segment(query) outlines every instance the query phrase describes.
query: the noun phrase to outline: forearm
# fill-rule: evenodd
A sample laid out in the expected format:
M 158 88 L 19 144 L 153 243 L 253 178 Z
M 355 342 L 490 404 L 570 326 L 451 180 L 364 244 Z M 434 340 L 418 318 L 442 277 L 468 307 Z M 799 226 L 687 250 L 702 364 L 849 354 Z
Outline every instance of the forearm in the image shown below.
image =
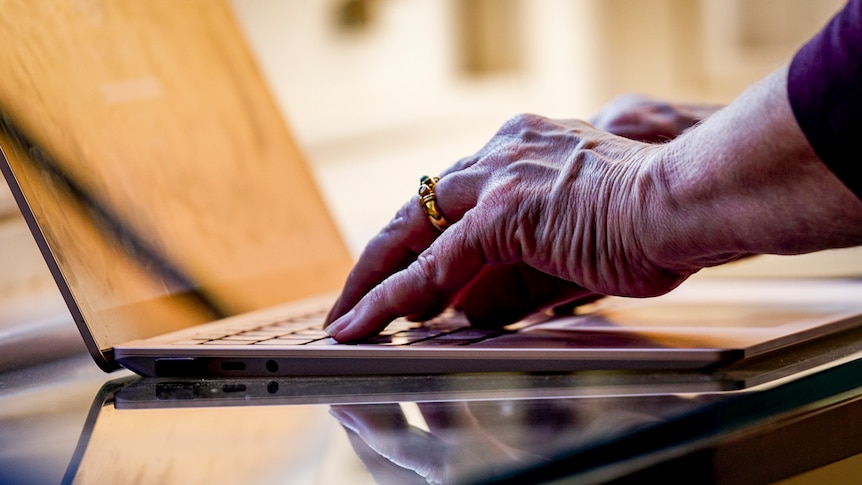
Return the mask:
M 742 96 L 676 140 L 663 147 L 661 166 L 673 219 L 683 223 L 672 237 L 689 241 L 684 247 L 698 248 L 699 254 L 682 254 L 697 266 L 711 266 L 751 253 L 794 254 L 862 244 L 862 202 L 817 158 L 797 124 L 789 104 L 786 92 L 786 70 L 782 69 L 746 91 Z M 674 251 L 686 251 L 668 239 L 664 258 L 673 258 Z

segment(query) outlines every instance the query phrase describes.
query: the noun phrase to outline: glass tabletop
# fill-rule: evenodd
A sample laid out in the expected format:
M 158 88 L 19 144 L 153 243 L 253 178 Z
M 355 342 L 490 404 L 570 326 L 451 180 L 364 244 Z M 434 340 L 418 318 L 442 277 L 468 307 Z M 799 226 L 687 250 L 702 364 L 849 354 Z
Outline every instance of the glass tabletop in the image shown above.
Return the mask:
M 508 483 L 572 481 L 598 484 L 640 474 L 691 455 L 703 459 L 675 469 L 710 474 L 718 467 L 748 470 L 740 461 L 728 467 L 717 454 L 703 454 L 743 436 L 777 436 L 757 451 L 781 457 L 769 466 L 757 463 L 758 472 L 771 479 L 862 450 L 853 438 L 862 389 L 862 338 L 857 330 L 744 363 L 702 372 L 582 372 L 562 374 L 481 374 L 228 379 L 143 378 L 127 372 L 105 377 L 85 356 L 0 376 L 0 480 L 4 483 L 305 483 Z M 818 440 L 819 463 L 788 459 L 799 446 L 776 429 L 803 423 L 807 415 L 836 416 L 826 425 L 810 426 L 810 440 Z M 821 428 L 831 433 L 828 438 L 817 436 Z

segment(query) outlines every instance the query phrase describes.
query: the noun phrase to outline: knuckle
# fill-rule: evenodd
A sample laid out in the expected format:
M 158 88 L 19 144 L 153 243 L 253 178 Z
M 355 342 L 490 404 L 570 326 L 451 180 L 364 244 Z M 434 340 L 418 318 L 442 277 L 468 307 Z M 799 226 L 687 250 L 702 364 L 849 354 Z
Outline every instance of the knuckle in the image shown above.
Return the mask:
M 495 264 L 511 262 L 517 260 L 522 252 L 523 235 L 524 231 L 530 232 L 534 222 L 524 217 L 530 212 L 529 207 L 533 204 L 518 187 L 506 184 L 507 190 L 496 190 L 488 192 L 477 209 L 475 220 L 477 227 L 471 228 L 472 232 L 479 235 L 477 239 L 487 263 Z
M 384 308 L 384 303 L 389 290 L 388 285 L 381 283 L 376 286 L 363 297 L 363 302 L 373 308 Z
M 406 225 L 409 225 L 410 210 L 410 206 L 416 203 L 412 198 L 411 201 L 402 205 L 391 220 L 387 223 L 375 237 L 377 239 L 387 240 L 403 232 Z
M 407 202 L 402 205 L 396 212 L 394 216 L 384 229 L 391 230 L 396 229 L 408 222 L 414 205 L 418 204 L 418 196 L 414 196 Z
M 575 144 L 574 156 L 580 157 L 584 155 L 583 152 L 593 150 L 598 146 L 598 141 L 592 138 L 584 137 L 577 140 Z
M 419 255 L 415 263 L 412 267 L 415 272 L 415 275 L 435 288 L 439 287 L 439 274 L 437 262 L 437 259 L 433 253 L 429 250 Z
M 441 174 L 441 180 L 446 176 L 451 176 L 471 167 L 480 159 L 474 155 L 473 156 L 465 157 L 460 159 L 447 170 Z
M 544 122 L 545 118 L 541 116 L 529 113 L 521 113 L 513 116 L 504 123 L 498 132 L 498 135 L 507 136 L 517 135 L 527 128 L 537 127 L 540 123 Z

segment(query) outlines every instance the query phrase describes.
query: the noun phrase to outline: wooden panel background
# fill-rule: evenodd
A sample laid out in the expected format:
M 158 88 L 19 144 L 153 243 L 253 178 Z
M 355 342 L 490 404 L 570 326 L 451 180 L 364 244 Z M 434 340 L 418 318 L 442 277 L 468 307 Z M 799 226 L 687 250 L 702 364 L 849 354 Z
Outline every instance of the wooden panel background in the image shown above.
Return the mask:
M 223 1 L 197 0 L 31 2 L 26 0 L 0 0 L 0 107 L 18 129 L 106 212 L 113 215 L 133 236 L 188 279 L 200 284 L 205 296 L 227 314 L 339 288 L 352 262 L 301 154 L 271 96 L 228 6 Z M 42 226 L 50 243 L 63 249 L 62 268 L 78 294 L 88 294 L 90 323 L 106 333 L 117 324 L 116 308 L 129 305 L 140 318 L 139 304 L 165 296 L 164 281 L 148 277 L 148 261 L 130 257 L 126 241 L 111 239 L 97 221 L 87 226 L 88 211 L 59 195 L 32 202 L 39 218 L 49 213 L 76 224 Z M 30 182 L 44 185 L 49 180 L 35 172 Z

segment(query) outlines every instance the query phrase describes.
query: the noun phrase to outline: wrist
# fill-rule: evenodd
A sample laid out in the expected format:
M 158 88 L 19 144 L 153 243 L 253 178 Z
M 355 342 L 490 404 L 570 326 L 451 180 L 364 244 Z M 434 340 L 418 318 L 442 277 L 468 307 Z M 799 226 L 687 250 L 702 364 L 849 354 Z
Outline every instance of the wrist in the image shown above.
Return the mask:
M 786 96 L 786 71 L 781 70 L 749 89 L 730 105 L 681 137 L 662 147 L 658 164 L 667 181 L 668 217 L 677 234 L 672 236 L 686 242 L 677 246 L 683 260 L 692 267 L 711 266 L 736 259 L 747 254 L 796 254 L 859 244 L 862 225 L 862 204 L 815 155 L 797 124 Z
M 690 275 L 705 267 L 714 266 L 740 258 L 746 254 L 742 240 L 738 240 L 722 216 L 729 211 L 727 197 L 716 186 L 709 173 L 700 166 L 702 160 L 691 157 L 691 143 L 680 140 L 658 146 L 647 164 L 648 178 L 656 189 L 654 199 L 650 205 L 651 209 L 647 215 L 649 240 L 652 246 L 649 251 L 654 257 L 654 264 L 667 271 L 682 275 Z

